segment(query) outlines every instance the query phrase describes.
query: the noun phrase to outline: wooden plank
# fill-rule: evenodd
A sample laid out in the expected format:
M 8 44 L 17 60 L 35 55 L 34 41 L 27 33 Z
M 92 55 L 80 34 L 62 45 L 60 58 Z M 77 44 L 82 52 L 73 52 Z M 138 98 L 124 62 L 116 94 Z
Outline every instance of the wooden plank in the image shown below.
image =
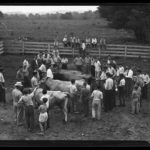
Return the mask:
M 134 49 L 128 48 L 128 51 L 133 51 L 134 52 L 138 51 L 143 52 L 150 52 L 150 49 Z

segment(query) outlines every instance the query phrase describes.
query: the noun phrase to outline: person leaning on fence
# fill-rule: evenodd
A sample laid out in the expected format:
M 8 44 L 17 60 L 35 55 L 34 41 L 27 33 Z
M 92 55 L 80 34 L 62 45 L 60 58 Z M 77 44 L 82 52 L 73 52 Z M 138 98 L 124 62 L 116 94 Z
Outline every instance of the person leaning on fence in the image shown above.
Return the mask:
M 100 41 L 100 49 L 102 50 L 106 50 L 106 40 L 103 38 L 101 38 Z
M 140 113 L 139 112 L 139 98 L 138 87 L 139 86 L 135 85 L 134 86 L 131 97 L 131 105 L 132 109 L 131 113 L 134 114 Z
M 96 89 L 92 92 L 91 97 L 92 99 L 93 97 L 92 106 L 92 119 L 96 120 L 94 119 L 100 120 L 101 116 L 101 112 L 102 110 L 101 109 L 103 97 L 103 94 L 101 90 L 100 92 L 100 87 L 98 86 L 96 86 Z
M 81 54 L 84 58 L 85 57 L 86 51 L 86 45 L 84 40 L 83 39 L 81 46 Z
M 25 107 L 25 114 L 27 129 L 28 131 L 33 132 L 34 128 L 34 104 L 32 100 L 35 92 L 37 88 L 34 89 L 32 93 L 30 93 L 30 90 L 26 88 L 23 90 L 23 95 L 18 102 L 18 104 L 23 104 Z
M 94 37 L 92 39 L 92 48 L 96 48 L 97 46 L 97 39 L 98 38 Z
M 89 103 L 90 91 L 91 90 L 87 89 L 87 84 L 85 81 L 83 84 L 83 88 L 81 89 L 80 100 L 82 104 L 83 112 L 85 117 L 88 117 L 89 113 Z
M 91 41 L 90 37 L 86 37 L 85 42 L 86 40 L 86 47 L 89 48 L 91 47 Z
M 15 87 L 12 91 L 13 106 L 14 111 L 15 115 L 15 121 L 17 124 L 17 126 L 19 126 L 23 125 L 24 117 L 23 118 L 24 114 L 24 109 L 23 105 L 18 105 L 18 102 L 23 94 L 22 93 L 22 88 L 23 86 L 21 82 L 16 82 Z
M 64 48 L 65 47 L 67 47 L 69 45 L 67 44 L 68 42 L 67 34 L 66 33 L 63 39 Z
M 5 91 L 5 81 L 4 77 L 3 72 L 4 69 L 0 66 L 0 102 L 4 104 L 5 106 L 6 102 Z
M 68 59 L 65 57 L 64 56 L 61 60 L 62 68 L 63 69 L 67 70 L 68 69 L 67 65 L 68 63 Z

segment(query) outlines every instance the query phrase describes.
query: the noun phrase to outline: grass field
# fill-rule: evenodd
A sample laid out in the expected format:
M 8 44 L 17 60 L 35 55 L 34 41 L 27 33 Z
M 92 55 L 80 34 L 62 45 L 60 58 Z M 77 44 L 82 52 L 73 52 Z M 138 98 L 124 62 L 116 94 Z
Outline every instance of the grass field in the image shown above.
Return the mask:
M 61 42 L 65 32 L 70 33 L 74 33 L 81 38 L 85 38 L 85 36 L 89 34 L 92 38 L 92 36 L 100 37 L 104 37 L 106 38 L 108 43 L 126 43 L 130 44 L 135 42 L 133 33 L 131 32 L 127 32 L 124 30 L 116 30 L 108 27 L 108 23 L 105 19 L 101 18 L 99 19 L 79 20 L 58 20 L 38 19 L 34 20 L 28 19 L 4 19 L 3 21 L 6 25 L 9 31 L 6 31 L 3 26 L 0 26 L 0 34 L 3 39 L 16 39 L 20 36 L 26 36 L 32 38 L 33 41 L 53 41 L 56 30 L 59 34 L 59 39 Z
M 69 115 L 69 121 L 67 125 L 62 124 L 62 117 L 63 119 L 62 113 L 59 109 L 55 108 L 51 111 L 50 125 L 50 129 L 48 129 L 46 135 L 42 137 L 36 134 L 39 132 L 39 128 L 37 124 L 36 129 L 34 134 L 28 133 L 24 127 L 17 127 L 14 123 L 14 117 L 13 113 L 12 102 L 11 91 L 15 82 L 15 78 L 16 72 L 18 68 L 21 64 L 25 56 L 5 55 L 0 55 L 0 64 L 5 68 L 4 72 L 6 83 L 7 90 L 6 91 L 7 105 L 5 109 L 0 104 L 0 140 L 145 140 L 150 142 L 150 100 L 144 100 L 141 112 L 139 115 L 131 115 L 130 112 L 131 110 L 130 105 L 130 101 L 127 101 L 125 108 L 116 107 L 112 112 L 108 113 L 102 112 L 102 117 L 101 121 L 93 122 L 90 118 L 85 118 L 79 114 L 73 115 Z M 143 60 L 139 61 L 138 59 L 134 59 L 130 58 L 131 59 L 127 59 L 125 63 L 131 65 L 135 64 L 140 67 L 143 68 L 150 74 L 150 64 L 149 60 Z M 115 60 L 119 63 L 124 63 L 124 59 L 119 58 Z M 69 66 L 70 70 L 72 67 L 72 60 L 68 60 L 70 61 Z M 28 55 L 27 57 L 30 62 L 33 57 Z M 150 87 L 149 90 L 150 92 Z M 149 96 L 150 98 L 150 93 Z

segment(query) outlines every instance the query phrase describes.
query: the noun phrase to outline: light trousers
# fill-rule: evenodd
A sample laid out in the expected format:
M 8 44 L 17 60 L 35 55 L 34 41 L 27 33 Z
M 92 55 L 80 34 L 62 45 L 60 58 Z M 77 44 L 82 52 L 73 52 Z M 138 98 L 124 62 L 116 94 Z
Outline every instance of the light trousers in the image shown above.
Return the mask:
M 92 105 L 92 118 L 96 118 L 96 119 L 100 120 L 101 116 L 101 101 L 99 100 L 93 100 Z

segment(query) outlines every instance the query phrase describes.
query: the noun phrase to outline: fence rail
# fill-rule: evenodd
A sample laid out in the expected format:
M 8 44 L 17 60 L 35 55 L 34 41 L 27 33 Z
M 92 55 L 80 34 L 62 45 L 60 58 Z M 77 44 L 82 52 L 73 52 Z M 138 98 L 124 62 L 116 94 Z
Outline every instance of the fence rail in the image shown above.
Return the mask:
M 88 52 L 93 56 L 106 56 L 110 54 L 110 55 L 114 56 L 133 57 L 139 57 L 139 56 L 143 58 L 150 58 L 150 46 L 129 45 L 112 44 L 108 44 L 106 50 L 101 50 L 98 45 L 98 48 L 96 49 L 87 49 L 87 53 Z M 53 43 L 43 42 L 28 42 L 18 41 L 8 40 L 10 41 L 5 41 L 0 43 L 0 49 L 4 46 L 4 52 L 10 54 L 22 53 L 23 54 L 35 54 L 41 51 L 49 50 L 53 48 Z M 70 47 L 68 48 L 64 48 L 62 43 L 59 43 L 59 47 L 60 55 L 76 56 L 79 52 L 79 50 L 75 49 L 74 50 Z M 1 53 L 1 50 L 0 51 Z
M 4 53 L 3 42 L 4 41 L 0 41 L 0 54 Z

